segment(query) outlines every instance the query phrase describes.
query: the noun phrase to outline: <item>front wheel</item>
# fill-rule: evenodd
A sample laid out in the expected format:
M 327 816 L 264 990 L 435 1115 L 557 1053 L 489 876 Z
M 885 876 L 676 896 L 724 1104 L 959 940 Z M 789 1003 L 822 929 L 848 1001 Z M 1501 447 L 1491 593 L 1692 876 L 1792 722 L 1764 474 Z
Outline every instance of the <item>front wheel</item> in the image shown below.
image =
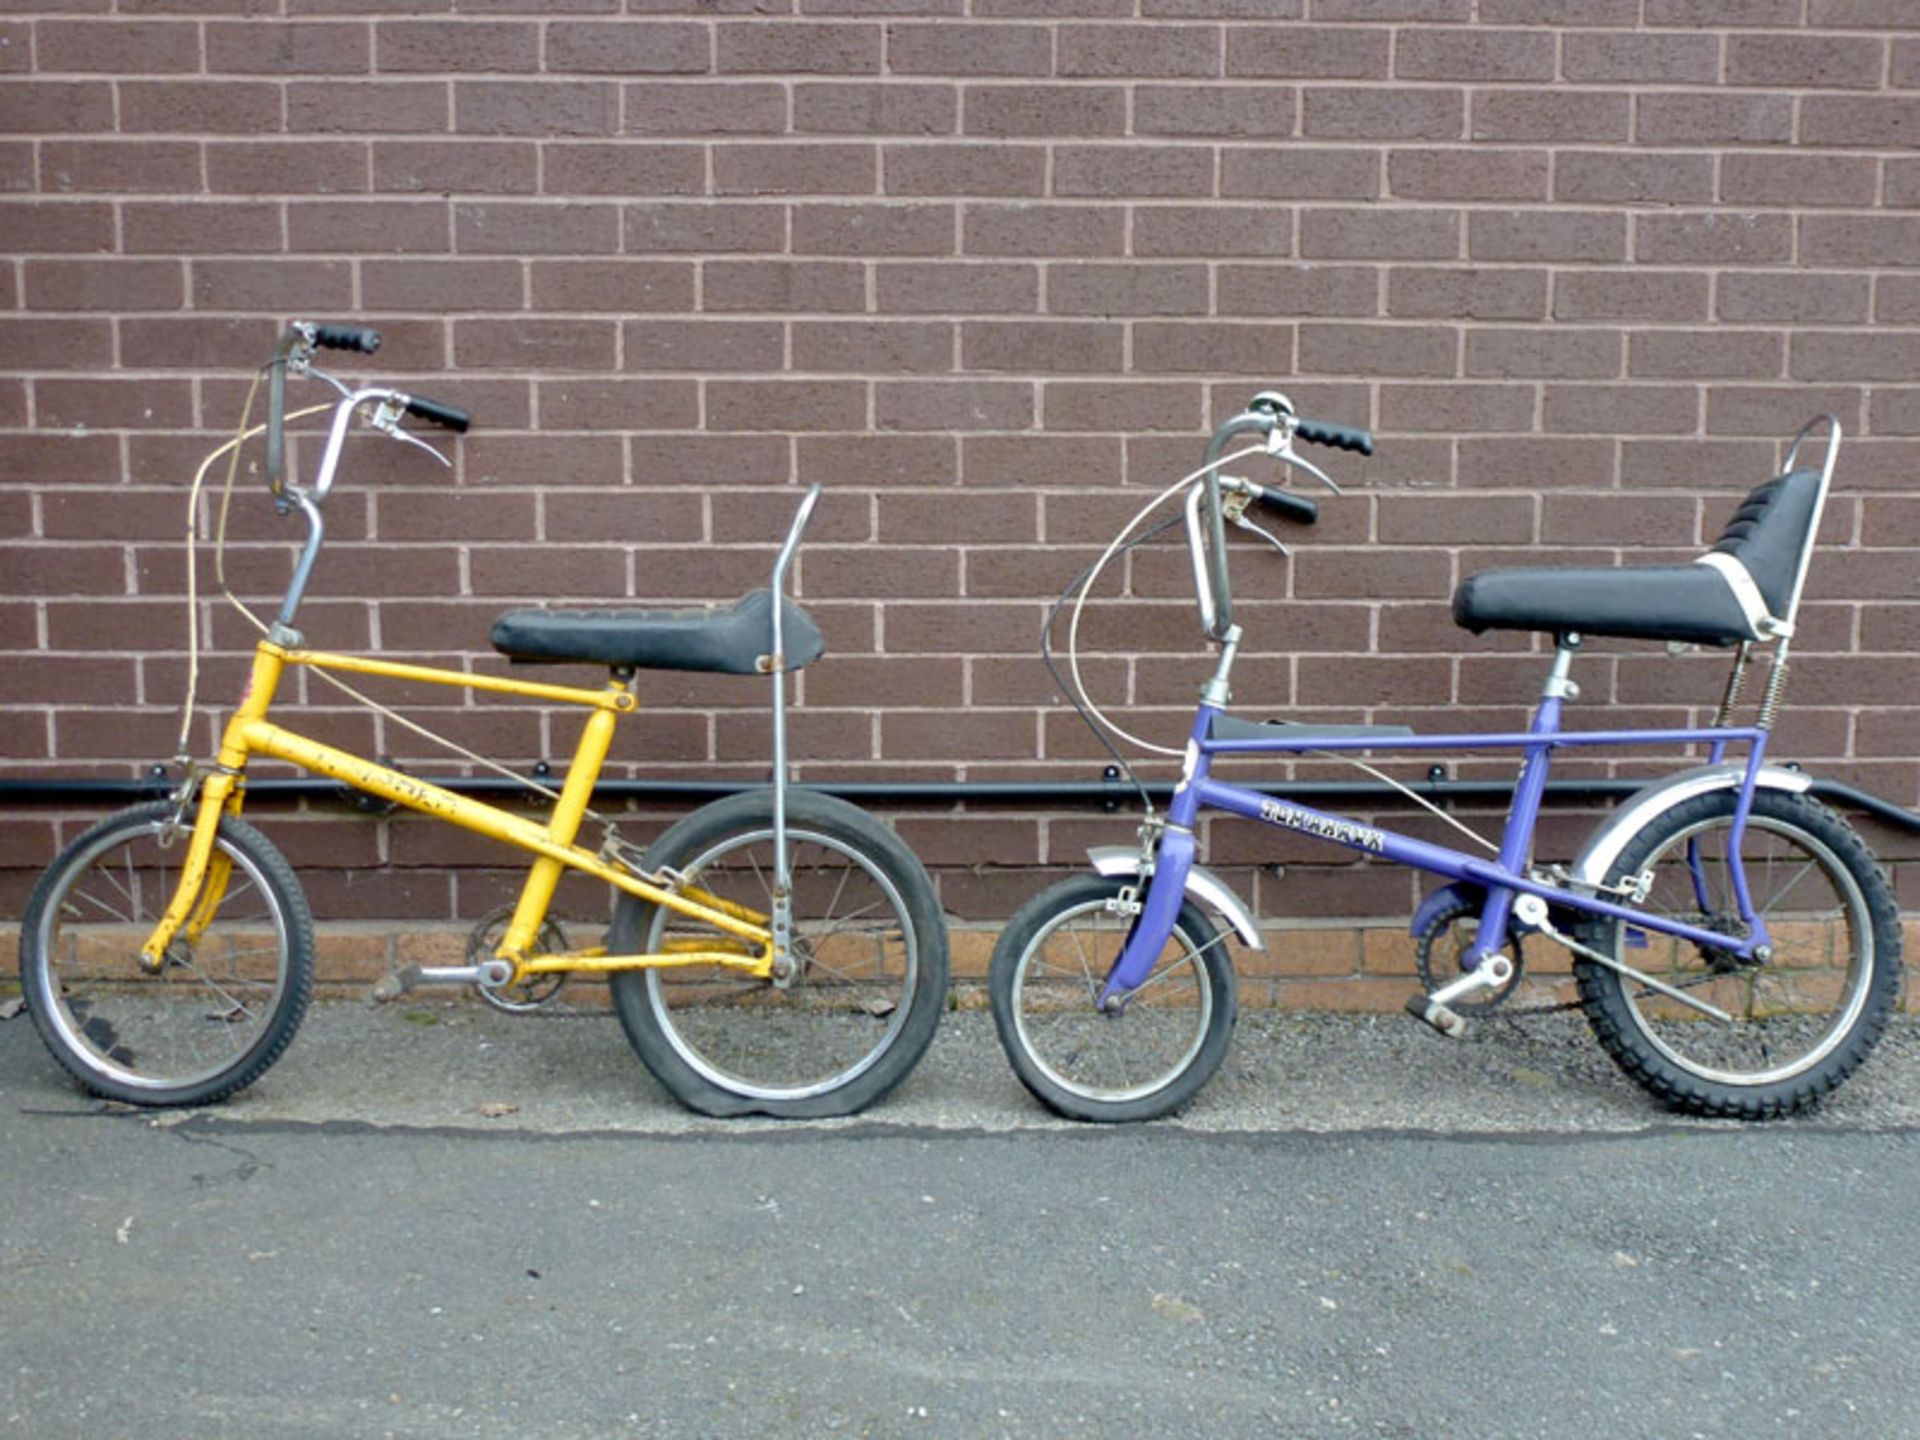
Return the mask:
M 1730 949 L 1678 940 L 1622 921 L 1589 921 L 1582 935 L 1590 946 L 1651 977 L 1717 1007 L 1732 1018 L 1721 1022 L 1591 960 L 1574 962 L 1583 1008 L 1599 1041 L 1625 1072 L 1670 1107 L 1697 1115 L 1759 1120 L 1803 1110 L 1840 1085 L 1872 1050 L 1895 1007 L 1902 982 L 1900 917 L 1887 879 L 1862 840 L 1841 817 L 1808 797 L 1763 789 L 1754 798 L 1740 853 L 1753 911 L 1765 922 L 1772 949 L 1766 961 L 1743 961 Z M 1721 791 L 1689 799 L 1657 815 L 1630 839 L 1607 879 L 1640 877 L 1649 888 L 1636 909 L 1730 937 L 1744 933 L 1734 889 L 1732 829 L 1737 793 Z
M 190 832 L 171 829 L 172 803 L 158 801 L 121 812 L 88 829 L 58 856 L 33 891 L 21 927 L 22 990 L 37 1029 L 53 1055 L 86 1088 L 103 1097 L 139 1105 L 209 1104 L 250 1084 L 278 1058 L 296 1031 L 310 999 L 313 973 L 312 923 L 304 897 L 286 860 L 257 830 L 232 815 L 221 817 L 206 886 L 194 908 L 196 922 L 177 933 L 157 974 L 142 967 L 140 950 L 173 899 Z
M 717 965 L 614 971 L 609 982 L 618 1013 L 637 1056 L 678 1100 L 699 1113 L 727 1116 L 758 1112 L 787 1119 L 850 1115 L 873 1103 L 907 1077 L 931 1041 L 947 996 L 948 948 L 946 926 L 924 867 L 893 833 L 852 804 L 816 792 L 792 789 L 787 795 L 786 832 L 792 881 L 795 972 L 783 986 Z M 754 792 L 714 802 L 672 825 L 645 853 L 646 867 L 673 870 L 695 889 L 762 915 L 771 914 L 774 870 L 771 792 Z M 624 955 L 693 948 L 727 938 L 689 916 L 621 894 L 608 935 L 609 954 Z
M 1012 917 L 997 944 L 990 963 L 989 995 L 999 1039 L 1018 1077 L 1037 1098 L 1067 1118 L 1098 1122 L 1143 1121 L 1168 1114 L 1184 1104 L 1210 1079 L 1225 1057 L 1236 1015 L 1236 979 L 1220 933 L 1193 905 L 1183 903 L 1166 944 L 1147 977 L 1117 1013 L 1097 1009 L 1099 992 L 1121 954 L 1136 918 L 1117 903 L 1129 882 L 1117 877 L 1081 876 L 1060 883 L 1036 895 Z

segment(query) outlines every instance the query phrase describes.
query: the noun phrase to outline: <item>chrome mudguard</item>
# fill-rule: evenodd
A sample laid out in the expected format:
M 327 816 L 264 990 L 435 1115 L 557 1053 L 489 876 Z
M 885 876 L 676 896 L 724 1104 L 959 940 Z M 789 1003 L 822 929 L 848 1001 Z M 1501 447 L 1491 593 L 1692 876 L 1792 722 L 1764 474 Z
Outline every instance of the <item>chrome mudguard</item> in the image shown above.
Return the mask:
M 1570 878 L 1575 884 L 1600 885 L 1632 836 L 1657 814 L 1674 805 L 1703 794 L 1740 788 L 1747 770 L 1746 762 L 1728 762 L 1691 768 L 1652 783 L 1631 795 L 1591 834 L 1570 868 Z M 1756 787 L 1802 794 L 1811 788 L 1813 778 L 1801 772 L 1764 764 L 1756 777 Z
M 1265 950 L 1265 944 L 1252 913 L 1229 886 L 1212 872 L 1197 864 L 1192 867 L 1186 883 L 1186 894 L 1226 918 L 1248 949 Z M 1140 874 L 1140 852 L 1136 847 L 1092 847 L 1086 852 L 1096 871 L 1103 876 L 1131 876 Z

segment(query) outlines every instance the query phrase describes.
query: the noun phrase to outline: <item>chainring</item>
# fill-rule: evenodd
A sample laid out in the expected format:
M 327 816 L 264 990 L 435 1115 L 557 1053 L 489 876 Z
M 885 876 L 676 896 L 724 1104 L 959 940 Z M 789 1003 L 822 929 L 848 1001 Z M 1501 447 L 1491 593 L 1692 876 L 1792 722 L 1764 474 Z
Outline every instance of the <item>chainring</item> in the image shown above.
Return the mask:
M 496 988 L 476 983 L 475 989 L 487 1004 L 506 1013 L 527 1014 L 543 1008 L 557 997 L 568 979 L 566 972 L 547 972 L 529 976 L 519 983 Z M 513 906 L 507 905 L 490 912 L 477 921 L 468 938 L 465 949 L 466 963 L 471 966 L 493 958 L 513 914 Z M 542 923 L 535 942 L 535 949 L 550 954 L 564 953 L 569 947 L 565 933 L 558 921 L 550 917 Z
M 1415 962 L 1417 974 L 1423 988 L 1429 995 L 1465 973 L 1460 961 L 1476 941 L 1479 916 L 1479 906 L 1456 901 L 1437 912 L 1416 938 Z M 1506 950 L 1514 965 L 1511 977 L 1499 987 L 1450 1002 L 1450 1008 L 1461 1015 L 1485 1015 L 1497 1009 L 1513 995 L 1524 975 L 1524 959 L 1519 937 L 1509 928 Z

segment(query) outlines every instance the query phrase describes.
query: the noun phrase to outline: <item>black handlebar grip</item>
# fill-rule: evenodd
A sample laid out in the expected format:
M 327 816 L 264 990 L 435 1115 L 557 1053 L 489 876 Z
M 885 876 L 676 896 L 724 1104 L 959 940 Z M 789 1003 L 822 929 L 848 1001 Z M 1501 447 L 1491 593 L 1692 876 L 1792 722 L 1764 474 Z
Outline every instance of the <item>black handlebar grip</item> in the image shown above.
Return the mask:
M 1288 492 L 1263 487 L 1255 497 L 1255 502 L 1300 523 L 1312 525 L 1317 521 L 1318 507 L 1314 501 Z
M 1295 432 L 1297 436 L 1310 442 L 1371 456 L 1373 452 L 1373 438 L 1369 432 L 1363 429 L 1344 427 L 1302 418 L 1298 423 Z
M 471 418 L 467 411 L 417 396 L 409 396 L 406 403 L 407 412 L 417 417 L 456 432 L 464 433 L 470 428 Z
M 313 330 L 315 347 L 349 350 L 370 355 L 377 352 L 381 344 L 381 335 L 373 329 L 328 325 L 314 325 Z

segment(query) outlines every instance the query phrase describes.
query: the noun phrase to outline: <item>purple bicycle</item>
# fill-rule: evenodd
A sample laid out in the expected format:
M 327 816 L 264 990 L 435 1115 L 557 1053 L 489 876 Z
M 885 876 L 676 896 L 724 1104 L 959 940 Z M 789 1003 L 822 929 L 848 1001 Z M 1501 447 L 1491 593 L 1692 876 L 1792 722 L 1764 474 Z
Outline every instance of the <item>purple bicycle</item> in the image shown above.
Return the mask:
M 1081 605 L 1103 566 L 1160 530 L 1129 538 L 1157 505 L 1181 497 L 1202 627 L 1219 652 L 1183 750 L 1146 745 L 1100 714 L 1079 683 L 1076 604 L 1068 648 L 1080 712 L 1124 740 L 1182 758 L 1181 778 L 1163 815 L 1149 810 L 1139 845 L 1090 851 L 1096 874 L 1065 880 L 1031 899 L 1008 923 L 990 963 L 990 998 L 1000 1040 L 1023 1083 L 1057 1113 L 1087 1121 L 1135 1121 L 1167 1114 L 1194 1096 L 1223 1061 L 1236 1013 L 1235 975 L 1225 944 L 1229 932 L 1254 951 L 1267 943 L 1240 897 L 1196 860 L 1195 820 L 1206 810 L 1233 814 L 1445 878 L 1411 919 L 1425 990 L 1407 1008 L 1444 1035 L 1463 1033 L 1467 1015 L 1499 1004 L 1520 980 L 1523 940 L 1544 939 L 1570 951 L 1581 1005 L 1599 1042 L 1628 1075 L 1669 1107 L 1699 1115 L 1759 1119 L 1800 1111 L 1837 1087 L 1873 1049 L 1897 1003 L 1902 975 L 1898 908 L 1880 864 L 1846 821 L 1810 796 L 1808 775 L 1766 762 L 1766 745 L 1782 700 L 1791 635 L 1841 436 L 1835 416 L 1819 416 L 1794 437 L 1782 473 L 1748 494 L 1719 540 L 1693 563 L 1635 567 L 1502 569 L 1470 576 L 1453 595 L 1453 619 L 1470 631 L 1525 630 L 1555 636 L 1554 656 L 1526 733 L 1422 736 L 1404 727 L 1252 721 L 1226 713 L 1239 640 L 1226 562 L 1229 524 L 1287 548 L 1249 519 L 1250 508 L 1312 524 L 1316 503 L 1285 490 L 1221 474 L 1223 464 L 1260 454 L 1340 489 L 1295 447 L 1301 441 L 1371 454 L 1369 434 L 1298 417 L 1284 396 L 1265 392 L 1214 433 L 1203 467 L 1162 492 L 1122 531 L 1079 588 Z M 1484 857 L 1215 778 L 1214 762 L 1229 757 L 1442 750 L 1518 750 L 1522 760 L 1503 832 Z M 1731 648 L 1733 669 L 1714 720 L 1703 729 L 1563 730 L 1562 707 L 1579 696 L 1570 672 L 1585 635 Z M 1704 745 L 1709 759 L 1640 788 L 1595 829 L 1569 864 L 1543 864 L 1532 853 L 1553 754 L 1566 749 Z M 1734 723 L 1758 647 L 1772 646 L 1765 686 L 1749 724 Z M 1802 466 L 1801 448 L 1824 430 L 1825 456 Z M 1236 435 L 1256 443 L 1224 455 Z

